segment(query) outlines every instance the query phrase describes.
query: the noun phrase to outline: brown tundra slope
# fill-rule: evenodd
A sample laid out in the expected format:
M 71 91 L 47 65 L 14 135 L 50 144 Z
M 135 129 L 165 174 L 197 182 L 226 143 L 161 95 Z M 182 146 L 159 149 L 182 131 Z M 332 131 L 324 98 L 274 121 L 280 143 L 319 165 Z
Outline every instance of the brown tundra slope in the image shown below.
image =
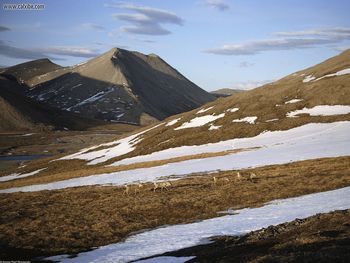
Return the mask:
M 286 130 L 309 123 L 324 123 L 350 120 L 350 114 L 346 112 L 327 116 L 320 114 L 311 115 L 307 113 L 298 114 L 297 110 L 314 110 L 325 105 L 332 106 L 350 106 L 350 74 L 346 74 L 350 67 L 350 49 L 341 54 L 310 68 L 296 72 L 277 81 L 258 88 L 214 101 L 194 110 L 170 117 L 151 129 L 144 128 L 147 132 L 136 136 L 137 140 L 132 141 L 132 150 L 122 154 L 110 155 L 104 162 L 100 162 L 96 165 L 86 165 L 87 161 L 71 158 L 54 162 L 41 161 L 33 162 L 31 166 L 25 167 L 22 172 L 30 171 L 36 168 L 47 167 L 47 169 L 35 176 L 14 181 L 11 185 L 25 185 L 26 180 L 32 182 L 48 182 L 106 172 L 110 172 L 136 168 L 147 167 L 196 158 L 212 157 L 216 155 L 225 155 L 231 152 L 209 153 L 198 155 L 181 156 L 169 159 L 165 158 L 145 163 L 137 163 L 121 166 L 105 166 L 126 158 L 140 156 L 176 147 L 207 144 L 235 138 L 253 137 L 265 131 Z M 94 154 L 103 149 L 107 151 L 120 143 L 116 141 L 108 145 L 98 145 L 86 152 Z M 199 126 L 190 124 L 202 122 Z M 5 170 L 3 174 L 9 174 Z M 106 152 L 99 154 L 103 156 Z

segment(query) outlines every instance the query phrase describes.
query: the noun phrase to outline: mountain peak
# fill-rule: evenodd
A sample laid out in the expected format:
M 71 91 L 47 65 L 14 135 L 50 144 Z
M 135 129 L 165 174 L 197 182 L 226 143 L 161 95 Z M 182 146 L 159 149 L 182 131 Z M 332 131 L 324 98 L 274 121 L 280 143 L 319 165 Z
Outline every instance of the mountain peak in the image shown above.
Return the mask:
M 72 67 L 60 71 L 60 75 L 50 79 L 39 77 L 44 80 L 34 87 L 31 93 L 32 97 L 48 103 L 52 106 L 74 112 L 83 114 L 90 117 L 117 122 L 126 122 L 136 124 L 142 124 L 142 116 L 148 115 L 147 119 L 156 119 L 161 120 L 169 116 L 193 109 L 215 99 L 214 96 L 201 89 L 182 75 L 163 60 L 154 54 L 146 55 L 136 51 L 130 51 L 115 47 L 95 58 Z

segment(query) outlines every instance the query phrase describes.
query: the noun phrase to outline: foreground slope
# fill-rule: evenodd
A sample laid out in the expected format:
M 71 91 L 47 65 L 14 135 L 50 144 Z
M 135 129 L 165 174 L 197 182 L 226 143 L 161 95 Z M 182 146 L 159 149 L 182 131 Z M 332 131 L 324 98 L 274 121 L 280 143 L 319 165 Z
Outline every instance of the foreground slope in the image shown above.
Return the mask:
M 121 49 L 114 48 L 98 57 L 72 67 L 60 69 L 56 72 L 47 73 L 37 77 L 40 82 L 32 86 L 29 96 L 38 100 L 43 101 L 55 107 L 95 118 L 118 122 L 146 123 L 156 119 L 160 120 L 172 115 L 191 110 L 203 104 L 215 99 L 215 97 L 203 90 L 187 79 L 158 56 L 152 54 L 146 55 Z

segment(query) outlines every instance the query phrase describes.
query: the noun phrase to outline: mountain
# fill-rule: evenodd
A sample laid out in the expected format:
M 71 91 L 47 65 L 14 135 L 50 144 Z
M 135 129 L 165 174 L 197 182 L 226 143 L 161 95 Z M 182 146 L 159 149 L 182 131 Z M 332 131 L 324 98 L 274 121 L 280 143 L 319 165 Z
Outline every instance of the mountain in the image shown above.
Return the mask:
M 30 89 L 27 95 L 35 99 L 46 103 L 57 108 L 102 120 L 139 124 L 149 123 L 157 120 L 161 120 L 172 115 L 191 110 L 216 98 L 214 96 L 201 89 L 187 79 L 158 56 L 153 54 L 147 55 L 122 49 L 114 48 L 100 56 L 72 67 L 64 68 L 59 68 L 41 75 L 37 75 L 29 81 Z
M 214 90 L 216 91 L 211 91 L 210 93 L 219 98 L 220 97 L 227 97 L 232 95 L 235 94 L 242 92 L 244 92 L 244 90 L 235 89 L 225 88 L 221 88 L 223 89 Z
M 64 68 L 52 62 L 48 59 L 40 59 L 38 60 L 31 61 L 19 64 L 11 67 L 5 68 L 1 71 L 2 75 L 10 79 L 15 80 L 20 83 L 28 86 L 32 86 L 33 82 L 35 83 L 35 79 L 37 76 L 41 76 L 51 72 L 57 71 Z
M 1 76 L 0 77 L 0 131 L 4 132 L 23 131 L 38 131 L 56 129 L 63 129 L 84 130 L 93 127 L 108 124 L 103 121 L 80 116 L 76 114 L 58 109 L 32 99 L 25 96 L 20 92 L 25 86 Z

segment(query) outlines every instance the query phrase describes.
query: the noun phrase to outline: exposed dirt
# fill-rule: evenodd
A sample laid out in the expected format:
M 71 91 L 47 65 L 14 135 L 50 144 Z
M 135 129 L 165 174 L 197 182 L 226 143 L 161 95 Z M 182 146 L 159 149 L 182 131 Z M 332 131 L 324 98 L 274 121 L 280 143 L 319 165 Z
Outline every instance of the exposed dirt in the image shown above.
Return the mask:
M 124 188 L 106 186 L 82 187 L 50 191 L 23 193 L 1 194 L 0 205 L 1 210 L 0 219 L 0 231 L 1 255 L 18 259 L 18 249 L 28 249 L 22 259 L 29 259 L 31 254 L 27 251 L 31 251 L 36 255 L 49 255 L 65 253 L 75 253 L 96 246 L 104 245 L 120 241 L 133 232 L 168 224 L 188 223 L 217 216 L 217 212 L 232 208 L 236 209 L 246 207 L 260 206 L 267 202 L 276 199 L 285 198 L 350 186 L 350 157 L 340 157 L 305 161 L 282 165 L 268 166 L 256 169 L 243 171 L 244 178 L 238 181 L 235 170 L 216 174 L 220 181 L 215 186 L 211 175 L 195 176 L 173 182 L 173 186 L 167 191 L 152 191 L 153 185 L 145 183 L 142 188 L 135 193 L 136 186 L 131 188 L 129 195 L 123 194 Z M 247 177 L 252 170 L 259 176 L 251 182 Z M 227 184 L 221 177 L 228 177 L 231 181 Z
M 214 243 L 184 249 L 176 252 L 163 254 L 166 256 L 196 256 L 196 258 L 188 261 L 189 262 L 285 262 L 349 262 L 350 258 L 350 210 L 345 210 L 324 214 L 320 214 L 304 219 L 298 219 L 291 222 L 269 227 L 256 231 L 250 233 L 241 237 L 219 237 L 214 239 Z

